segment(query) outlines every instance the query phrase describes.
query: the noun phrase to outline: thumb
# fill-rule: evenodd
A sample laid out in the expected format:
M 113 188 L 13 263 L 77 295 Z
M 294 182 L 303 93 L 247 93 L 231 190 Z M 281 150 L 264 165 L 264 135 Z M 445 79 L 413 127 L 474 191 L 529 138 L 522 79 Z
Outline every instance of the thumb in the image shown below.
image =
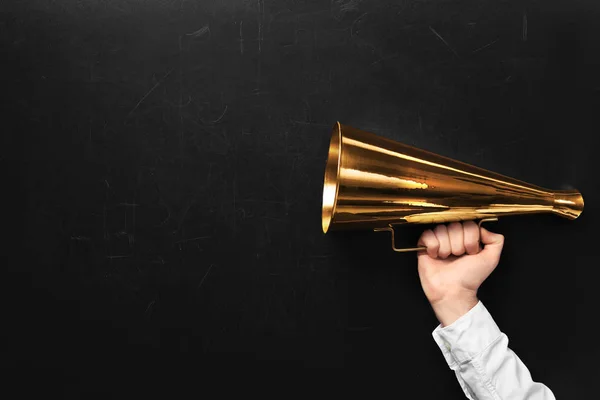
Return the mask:
M 481 226 L 480 230 L 481 238 L 481 242 L 484 246 L 483 250 L 478 254 L 495 268 L 500 258 L 504 243 L 504 237 L 503 235 L 491 232 Z

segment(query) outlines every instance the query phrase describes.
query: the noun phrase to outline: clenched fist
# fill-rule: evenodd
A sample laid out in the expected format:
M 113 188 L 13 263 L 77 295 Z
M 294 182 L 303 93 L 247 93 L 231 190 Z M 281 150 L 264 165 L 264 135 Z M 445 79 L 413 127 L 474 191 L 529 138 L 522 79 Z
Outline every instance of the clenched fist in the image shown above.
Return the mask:
M 426 247 L 428 251 L 421 251 L 418 255 L 418 272 L 423 289 L 438 319 L 443 326 L 449 325 L 466 313 L 478 303 L 477 294 L 478 288 L 497 266 L 499 261 L 504 242 L 504 237 L 479 227 L 476 223 L 470 221 L 462 223 L 452 223 L 448 225 L 439 225 L 432 230 L 426 230 L 419 239 L 419 245 Z

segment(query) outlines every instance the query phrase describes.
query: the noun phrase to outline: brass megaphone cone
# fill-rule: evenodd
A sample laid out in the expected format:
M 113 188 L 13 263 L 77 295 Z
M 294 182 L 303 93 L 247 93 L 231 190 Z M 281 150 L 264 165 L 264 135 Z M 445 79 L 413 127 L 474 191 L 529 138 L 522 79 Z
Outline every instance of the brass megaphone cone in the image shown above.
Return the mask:
M 325 172 L 322 209 L 322 224 L 323 232 L 342 229 L 368 229 L 393 231 L 393 224 L 424 224 L 474 220 L 494 220 L 502 216 L 541 213 L 553 213 L 569 219 L 576 219 L 584 209 L 583 196 L 576 190 L 550 190 L 375 135 L 371 133 L 343 125 L 338 122 L 333 129 Z M 393 248 L 398 251 L 407 251 L 420 249 L 397 249 Z

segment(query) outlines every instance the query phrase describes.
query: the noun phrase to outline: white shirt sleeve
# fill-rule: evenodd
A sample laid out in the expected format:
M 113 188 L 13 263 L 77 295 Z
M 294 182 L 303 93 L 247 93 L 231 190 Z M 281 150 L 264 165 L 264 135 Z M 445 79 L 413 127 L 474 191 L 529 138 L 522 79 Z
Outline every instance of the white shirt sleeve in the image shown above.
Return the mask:
M 553 393 L 545 385 L 533 381 L 530 373 L 526 366 L 508 346 L 508 338 L 498 327 L 489 312 L 480 301 L 477 305 L 451 325 L 444 327 L 438 326 L 432 334 L 450 368 L 455 372 L 460 385 L 468 399 L 475 400 L 555 400 Z

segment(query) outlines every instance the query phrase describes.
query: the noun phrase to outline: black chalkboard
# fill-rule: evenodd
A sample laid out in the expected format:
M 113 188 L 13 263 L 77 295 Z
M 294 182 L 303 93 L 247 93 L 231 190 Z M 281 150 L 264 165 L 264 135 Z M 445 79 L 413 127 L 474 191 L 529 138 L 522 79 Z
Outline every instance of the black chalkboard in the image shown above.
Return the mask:
M 503 219 L 493 227 L 508 238 L 501 263 L 479 294 L 536 380 L 546 383 L 560 399 L 579 398 L 585 380 L 586 322 L 597 304 L 595 275 L 599 190 L 593 139 L 599 128 L 600 3 L 593 1 L 480 1 L 356 0 L 298 1 L 201 0 L 38 1 L 0 3 L 1 82 L 4 100 L 0 161 L 3 173 L 3 212 L 17 223 L 7 231 L 6 253 L 19 255 L 6 264 L 5 367 L 13 371 L 51 371 L 62 377 L 52 383 L 70 394 L 115 393 L 117 385 L 87 385 L 107 373 L 107 382 L 127 383 L 132 376 L 176 368 L 239 367 L 247 372 L 294 375 L 309 367 L 345 369 L 348 390 L 377 376 L 394 376 L 377 385 L 425 399 L 461 399 L 464 395 L 430 335 L 437 323 L 420 288 L 414 255 L 393 254 L 387 236 L 368 232 L 322 235 L 320 217 L 322 181 L 331 128 L 336 121 L 549 188 L 575 187 L 583 193 L 587 206 L 579 220 L 567 221 L 550 215 Z M 414 244 L 420 229 L 407 228 L 403 241 Z

